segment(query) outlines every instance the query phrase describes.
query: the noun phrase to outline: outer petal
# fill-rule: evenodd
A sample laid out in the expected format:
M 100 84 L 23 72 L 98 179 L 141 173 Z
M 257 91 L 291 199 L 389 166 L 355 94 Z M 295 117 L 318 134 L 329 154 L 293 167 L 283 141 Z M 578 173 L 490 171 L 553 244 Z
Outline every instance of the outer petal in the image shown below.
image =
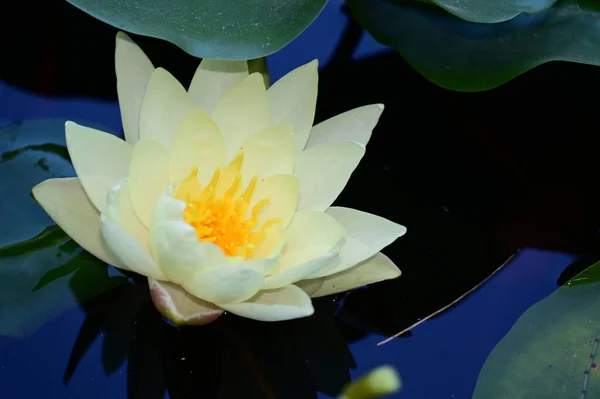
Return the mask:
M 365 152 L 364 147 L 353 142 L 335 142 L 313 147 L 302 152 L 298 156 L 294 175 L 300 180 L 300 201 L 297 210 L 313 210 L 324 211 L 331 205 L 341 192 L 347 183 L 352 173 L 362 158 Z
M 328 264 L 338 253 L 339 249 L 335 249 L 336 245 L 344 235 L 344 228 L 332 217 L 324 213 L 312 211 L 298 212 L 287 229 L 287 242 L 282 252 L 279 264 L 265 281 L 265 289 L 278 288 L 305 278 L 317 272 Z
M 167 71 L 162 68 L 157 68 L 153 72 L 150 78 L 142 104 L 140 114 L 140 139 L 154 140 L 160 143 L 166 148 L 170 148 L 171 143 L 175 134 L 178 130 L 183 122 L 194 108 L 194 106 L 186 91 L 180 83 Z
M 266 128 L 269 124 L 270 119 L 269 112 L 269 104 L 263 78 L 259 73 L 253 73 L 246 78 L 227 92 L 216 105 L 212 115 L 224 137 L 226 146 L 226 162 L 232 159 L 236 156 L 244 142 L 254 134 Z
M 262 226 L 263 223 L 273 218 L 278 218 L 283 220 L 285 226 L 287 226 L 296 211 L 300 193 L 300 187 L 298 179 L 294 176 L 290 175 L 275 175 L 258 182 L 249 206 L 248 215 L 250 215 L 252 209 L 257 203 L 269 197 L 270 202 L 262 209 L 258 217 L 258 226 Z
M 145 226 L 149 227 L 152 210 L 155 201 L 169 184 L 169 160 L 167 151 L 158 142 L 150 140 L 140 140 L 134 148 L 133 154 L 129 170 L 129 189 L 132 205 L 136 214 Z
M 294 132 L 292 126 L 286 122 L 278 125 L 270 126 L 254 135 L 243 144 L 242 149 L 244 153 L 244 159 L 241 170 L 243 180 L 246 185 L 253 176 L 257 175 L 263 178 L 279 174 L 292 174 L 295 163 L 295 153 Z
M 68 151 L 77 174 L 90 200 L 100 212 L 105 207 L 107 191 L 115 185 L 118 181 L 127 176 L 132 154 L 132 146 L 113 135 L 79 125 L 70 121 L 65 124 Z
M 170 175 L 171 181 L 178 183 L 188 175 L 194 166 L 198 167 L 198 178 L 203 185 L 207 184 L 210 180 L 215 170 L 223 165 L 225 158 L 225 146 L 223 138 L 217 126 L 208 114 L 200 109 L 196 109 L 185 120 L 174 138 L 169 155 Z
M 246 61 L 227 61 L 208 59 L 203 59 L 197 69 L 190 85 L 188 92 L 191 99 L 195 106 L 199 107 L 210 113 L 224 94 L 230 89 L 239 83 L 248 76 L 248 65 Z
M 296 284 L 309 295 L 314 298 L 346 291 L 365 285 L 399 277 L 401 273 L 397 267 L 388 257 L 380 253 L 346 271 L 323 278 L 300 281 Z
M 117 81 L 117 90 L 125 138 L 129 144 L 135 144 L 139 138 L 139 127 L 140 111 L 144 95 L 151 75 L 155 67 L 141 49 L 123 32 L 118 32 L 116 38 L 115 61 L 115 66 Z
M 122 185 L 119 183 L 109 191 L 107 198 L 107 204 L 100 217 L 102 235 L 106 243 L 111 250 L 121 261 L 130 270 L 153 279 L 162 280 L 166 280 L 165 276 L 151 256 L 147 249 L 147 245 L 143 245 L 124 229 L 121 223 L 121 219 L 119 207 L 119 198 Z
M 275 290 L 261 291 L 253 297 L 245 302 L 233 304 L 219 305 L 224 309 L 240 316 L 261 321 L 280 321 L 306 317 L 312 315 L 314 311 L 311 301 L 304 291 L 293 285 L 288 286 Z
M 314 119 L 318 88 L 318 61 L 314 60 L 309 63 L 297 68 L 286 75 L 269 88 L 268 93 L 269 102 L 271 109 L 271 124 L 276 124 L 284 122 L 288 122 L 292 124 L 296 133 L 296 147 L 298 152 L 303 150 L 309 137 Z
M 319 145 L 333 142 L 350 141 L 366 146 L 371 137 L 372 131 L 376 125 L 384 109 L 383 104 L 374 104 L 353 109 L 329 119 L 313 127 L 306 148 L 314 147 Z
M 365 212 L 343 207 L 331 207 L 325 212 L 331 216 L 346 229 L 345 242 L 343 246 L 339 257 L 324 268 L 315 273 L 311 278 L 316 277 L 323 277 L 331 274 L 338 273 L 352 267 L 366 259 L 371 257 L 406 233 L 405 227 L 381 217 Z
M 61 179 L 49 179 L 35 186 L 32 190 L 33 196 L 56 223 L 78 244 L 93 255 L 105 262 L 122 269 L 127 269 L 104 242 L 100 230 L 100 214 L 89 200 L 78 178 L 63 178 Z
M 161 314 L 176 325 L 203 325 L 215 321 L 224 311 L 215 305 L 200 299 L 186 292 L 181 286 L 168 282 L 161 282 L 153 279 L 149 279 L 149 284 L 151 297 L 154 304 Z

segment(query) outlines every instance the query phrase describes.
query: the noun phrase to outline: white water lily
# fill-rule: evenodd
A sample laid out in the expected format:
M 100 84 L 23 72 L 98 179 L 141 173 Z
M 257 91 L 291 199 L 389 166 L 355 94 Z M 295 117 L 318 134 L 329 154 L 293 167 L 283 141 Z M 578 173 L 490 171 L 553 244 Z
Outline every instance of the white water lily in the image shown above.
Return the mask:
M 316 61 L 298 67 L 266 90 L 262 74 L 249 72 L 247 62 L 202 60 L 187 91 L 168 71 L 153 66 L 141 49 L 124 34 L 118 33 L 116 47 L 117 86 L 125 139 L 70 122 L 66 124 L 66 143 L 78 178 L 50 179 L 33 188 L 34 196 L 56 223 L 82 247 L 106 263 L 147 276 L 155 305 L 168 318 L 177 324 L 204 324 L 217 318 L 224 311 L 266 322 L 306 317 L 314 312 L 310 298 L 336 293 L 370 283 L 398 277 L 401 271 L 379 251 L 405 233 L 405 227 L 380 217 L 353 209 L 331 206 L 363 156 L 372 131 L 384 107 L 372 105 L 354 109 L 313 127 L 318 75 Z

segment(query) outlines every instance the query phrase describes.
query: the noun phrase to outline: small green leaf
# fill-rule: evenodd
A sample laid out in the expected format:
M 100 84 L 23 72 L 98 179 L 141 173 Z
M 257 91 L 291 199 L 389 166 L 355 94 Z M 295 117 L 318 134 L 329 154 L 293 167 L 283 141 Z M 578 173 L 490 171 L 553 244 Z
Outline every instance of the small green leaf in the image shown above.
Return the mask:
M 20 337 L 33 333 L 46 322 L 63 312 L 96 295 L 123 283 L 125 277 L 108 277 L 107 266 L 74 244 L 61 229 L 57 227 L 41 207 L 30 195 L 31 187 L 48 178 L 75 175 L 66 152 L 64 140 L 64 120 L 36 120 L 22 122 L 0 128 L 0 221 L 0 311 L 0 335 Z
M 539 302 L 526 311 L 509 332 L 498 344 L 488 358 L 479 376 L 473 399 L 546 399 L 579 398 L 583 390 L 587 392 L 587 398 L 595 398 L 600 394 L 600 355 L 597 343 L 600 339 L 600 284 L 597 280 L 588 284 L 567 286 L 562 287 L 545 299 Z M 600 275 L 600 262 L 587 269 L 584 273 L 596 276 Z
M 464 20 L 481 23 L 496 23 L 509 20 L 522 13 L 535 13 L 551 7 L 557 0 L 496 0 L 492 1 L 488 0 L 431 0 L 431 2 L 436 4 L 450 13 Z
M 231 59 L 242 60 L 258 58 L 274 53 L 286 45 L 301 33 L 316 18 L 328 0 L 296 0 L 292 1 L 270 0 L 170 0 L 146 0 L 142 2 L 135 0 L 67 0 L 72 4 L 100 20 L 118 28 L 137 34 L 163 39 L 173 43 L 194 56 L 221 59 Z
M 600 262 L 596 263 L 572 278 L 565 284 L 568 286 L 573 286 L 598 282 L 600 282 Z
M 375 39 L 398 50 L 411 66 L 432 82 L 447 89 L 462 91 L 480 91 L 494 88 L 543 63 L 559 60 L 600 65 L 600 7 L 589 1 L 579 0 L 563 0 L 546 10 L 536 14 L 522 14 L 508 21 L 495 24 L 481 24 L 464 21 L 432 5 L 410 0 L 348 0 L 353 15 L 360 24 L 372 34 Z

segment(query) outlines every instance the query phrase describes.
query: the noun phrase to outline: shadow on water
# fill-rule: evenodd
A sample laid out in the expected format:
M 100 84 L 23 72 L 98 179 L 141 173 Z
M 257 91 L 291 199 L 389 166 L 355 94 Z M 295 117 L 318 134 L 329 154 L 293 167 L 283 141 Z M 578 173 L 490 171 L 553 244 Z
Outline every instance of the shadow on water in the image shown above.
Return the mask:
M 109 374 L 118 370 L 127 359 L 128 394 L 131 399 L 162 399 L 167 390 L 170 398 L 189 398 L 200 392 L 207 397 L 232 398 L 242 397 L 255 398 L 315 398 L 318 390 L 334 397 L 350 379 L 349 369 L 356 366 L 345 340 L 336 327 L 334 311 L 338 305 L 329 299 L 315 301 L 316 313 L 311 318 L 283 323 L 262 323 L 226 315 L 210 325 L 199 327 L 175 328 L 165 323 L 153 307 L 145 284 L 141 279 L 134 284 L 127 284 L 84 304 L 87 315 L 80 331 L 64 374 L 64 384 L 68 385 L 75 374 L 78 365 L 93 342 L 103 334 L 102 361 L 105 372 Z
M 162 398 L 167 390 L 172 398 L 188 398 L 199 391 L 211 397 L 270 397 L 315 398 L 317 390 L 334 396 L 349 379 L 349 369 L 355 366 L 346 343 L 363 337 L 367 331 L 388 337 L 448 304 L 481 281 L 520 248 L 537 248 L 576 253 L 584 259 L 565 272 L 565 276 L 599 258 L 598 229 L 600 216 L 596 201 L 596 138 L 587 131 L 595 111 L 594 87 L 600 87 L 600 75 L 594 67 L 562 63 L 542 66 L 497 89 L 483 93 L 456 93 L 432 85 L 411 69 L 394 51 L 354 61 L 350 57 L 363 32 L 351 22 L 335 57 L 321 72 L 317 122 L 366 103 L 384 103 L 386 108 L 364 158 L 337 204 L 375 213 L 408 226 L 408 234 L 383 251 L 404 270 L 400 279 L 353 291 L 338 302 L 329 297 L 316 301 L 317 315 L 304 320 L 267 324 L 226 316 L 206 327 L 177 329 L 164 323 L 150 304 L 145 283 L 125 284 L 82 305 L 87 314 L 64 374 L 65 385 L 76 377 L 77 366 L 91 344 L 104 331 L 102 363 L 107 374 L 117 371 L 127 359 L 129 398 Z M 24 36 L 14 37 L 3 51 L 6 61 L 0 64 L 0 78 L 12 85 L 44 95 L 116 98 L 113 67 L 114 29 L 82 13 L 62 0 L 45 1 L 35 15 L 28 15 L 36 43 L 28 43 Z M 197 61 L 169 44 L 154 39 L 135 38 L 154 61 L 180 77 L 191 77 Z M 0 30 L 6 38 L 10 25 L 3 25 Z

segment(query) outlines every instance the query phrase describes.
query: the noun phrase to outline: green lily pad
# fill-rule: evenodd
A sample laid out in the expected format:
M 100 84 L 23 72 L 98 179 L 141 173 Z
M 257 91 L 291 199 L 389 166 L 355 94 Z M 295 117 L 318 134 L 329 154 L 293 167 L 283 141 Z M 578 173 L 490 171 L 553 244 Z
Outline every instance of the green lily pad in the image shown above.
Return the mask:
M 279 50 L 299 35 L 318 16 L 328 0 L 297 0 L 291 1 L 269 0 L 170 0 L 146 0 L 141 3 L 137 0 L 66 0 L 96 18 L 118 28 L 133 33 L 163 39 L 173 43 L 194 56 L 221 59 L 243 60 L 263 57 Z
M 492 1 L 488 0 L 432 0 L 430 1 L 452 14 L 462 19 L 473 22 L 484 23 L 496 23 L 509 20 L 522 13 L 535 13 L 551 7 L 557 0 L 496 0 Z
M 588 284 L 567 284 L 526 311 L 509 332 L 494 349 L 488 358 L 480 374 L 473 399 L 531 399 L 594 398 L 600 395 L 600 357 L 598 341 L 600 343 L 600 282 L 588 278 Z M 600 261 L 583 272 L 588 275 L 598 275 L 600 271 Z M 582 391 L 586 391 L 588 396 L 581 396 Z M 581 280 L 581 274 L 574 279 Z
M 461 91 L 480 91 L 495 88 L 534 67 L 547 62 L 559 60 L 589 64 L 600 65 L 600 7 L 589 1 L 581 0 L 562 0 L 547 10 L 534 14 L 521 14 L 508 21 L 495 24 L 480 24 L 462 20 L 433 5 L 409 0 L 347 0 L 353 15 L 360 24 L 372 34 L 375 39 L 398 50 L 411 66 L 432 82 L 444 88 Z
M 75 175 L 64 145 L 64 121 L 41 120 L 20 122 L 0 129 L 0 217 L 0 316 L 0 335 L 23 337 L 34 332 L 45 323 L 62 312 L 125 281 L 126 277 L 110 277 L 106 265 L 78 247 L 61 229 L 57 227 L 30 195 L 31 188 L 36 184 L 50 177 L 62 177 Z

